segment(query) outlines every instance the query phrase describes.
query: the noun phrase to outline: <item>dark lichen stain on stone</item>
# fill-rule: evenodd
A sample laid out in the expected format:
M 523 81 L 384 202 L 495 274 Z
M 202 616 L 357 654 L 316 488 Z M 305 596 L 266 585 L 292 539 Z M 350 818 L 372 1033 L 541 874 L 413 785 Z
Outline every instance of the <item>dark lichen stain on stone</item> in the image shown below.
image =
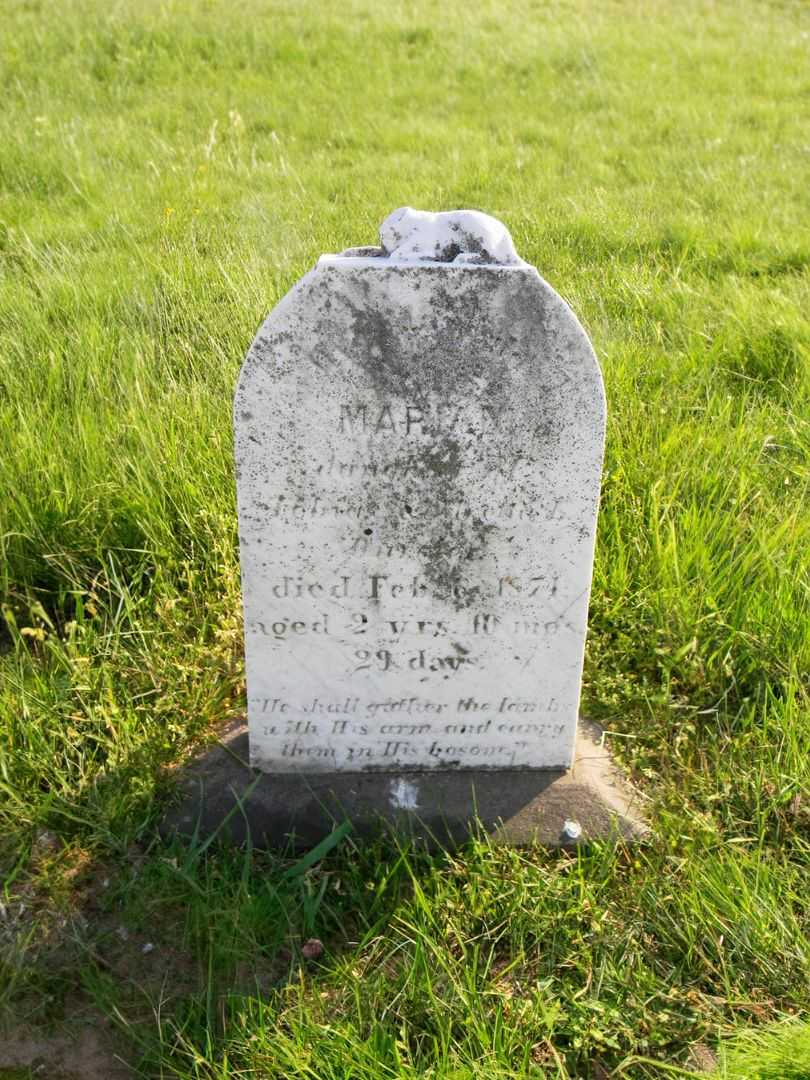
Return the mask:
M 455 479 L 459 476 L 463 463 L 463 454 L 458 442 L 454 438 L 446 437 L 439 446 L 430 450 L 425 453 L 424 460 L 426 467 L 436 475 L 447 480 Z
M 483 396 L 487 418 L 447 431 L 435 431 L 392 460 L 390 447 L 375 447 L 375 452 L 389 457 L 391 468 L 371 477 L 366 491 L 357 494 L 368 500 L 375 490 L 381 503 L 401 507 L 400 517 L 387 514 L 381 524 L 381 541 L 400 544 L 415 555 L 436 596 L 449 600 L 457 609 L 469 605 L 481 591 L 470 565 L 485 556 L 494 525 L 486 524 L 475 511 L 475 491 L 470 489 L 469 468 L 484 454 L 495 472 L 505 475 L 516 444 L 505 425 L 512 424 L 514 411 L 528 408 L 519 391 L 525 368 L 525 353 L 516 357 L 526 343 L 524 331 L 494 329 L 504 324 L 499 316 L 515 283 L 504 274 L 487 272 L 472 290 L 442 276 L 443 270 L 422 267 L 396 271 L 397 289 L 390 289 L 390 274 L 373 268 L 356 275 L 337 303 L 349 314 L 349 340 L 340 347 L 361 369 L 367 389 L 378 398 L 380 408 L 414 406 L 428 415 L 431 401 L 439 400 L 465 411 Z M 417 284 L 428 287 L 429 306 L 421 301 L 415 309 L 410 300 Z M 504 429 L 500 438 L 492 439 L 491 425 Z M 477 384 L 486 386 L 481 396 Z M 489 438 L 483 442 L 487 423 Z

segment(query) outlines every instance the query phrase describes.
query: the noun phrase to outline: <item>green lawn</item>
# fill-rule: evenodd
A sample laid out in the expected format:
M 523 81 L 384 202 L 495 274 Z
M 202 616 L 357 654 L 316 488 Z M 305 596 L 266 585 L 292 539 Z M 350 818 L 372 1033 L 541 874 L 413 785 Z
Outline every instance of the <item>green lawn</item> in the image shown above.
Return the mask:
M 119 1050 L 148 1077 L 342 1080 L 663 1077 L 702 1062 L 731 1034 L 779 1023 L 782 1064 L 755 1072 L 756 1040 L 728 1053 L 718 1077 L 810 1077 L 808 1038 L 792 1023 L 810 1004 L 810 719 L 808 715 L 810 514 L 810 7 L 799 0 L 330 1 L 4 0 L 0 17 L 0 568 L 0 1007 L 10 1028 L 46 1033 L 111 1018 Z M 346 839 L 313 869 L 280 855 L 160 842 L 156 828 L 184 756 L 245 706 L 229 403 L 242 357 L 265 313 L 322 252 L 374 241 L 378 222 L 399 204 L 431 209 L 476 206 L 505 220 L 521 253 L 568 299 L 590 332 L 605 375 L 610 421 L 583 703 L 648 796 L 654 836 L 636 849 L 594 847 L 577 855 L 495 848 L 480 837 L 451 857 Z M 314 935 L 327 945 L 320 960 L 304 960 L 300 944 Z

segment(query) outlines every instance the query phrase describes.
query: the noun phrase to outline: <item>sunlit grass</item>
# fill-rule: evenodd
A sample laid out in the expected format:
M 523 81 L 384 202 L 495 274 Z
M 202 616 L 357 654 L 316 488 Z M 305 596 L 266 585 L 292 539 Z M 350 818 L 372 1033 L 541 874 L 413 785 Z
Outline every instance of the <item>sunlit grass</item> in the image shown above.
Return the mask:
M 649 1059 L 684 1066 L 696 1045 L 806 1009 L 810 982 L 807 916 L 810 805 L 807 673 L 810 668 L 808 444 L 810 265 L 807 198 L 810 14 L 803 3 L 606 2 L 369 3 L 66 3 L 55 13 L 33 0 L 10 0 L 0 35 L 0 585 L 5 618 L 0 634 L 1 1003 L 13 1020 L 57 1021 L 74 985 L 119 1021 L 146 1075 L 368 1077 L 567 1076 L 660 1075 Z M 605 373 L 610 421 L 583 703 L 647 793 L 656 831 L 644 847 L 567 855 L 499 850 L 480 839 L 454 858 L 345 842 L 318 867 L 290 877 L 291 857 L 167 846 L 155 834 L 176 765 L 194 744 L 245 707 L 229 404 L 242 356 L 265 313 L 322 252 L 373 241 L 379 221 L 400 204 L 436 209 L 476 205 L 508 223 L 520 252 L 568 299 L 590 332 Z M 303 963 L 299 944 L 313 935 L 328 945 L 321 961 Z

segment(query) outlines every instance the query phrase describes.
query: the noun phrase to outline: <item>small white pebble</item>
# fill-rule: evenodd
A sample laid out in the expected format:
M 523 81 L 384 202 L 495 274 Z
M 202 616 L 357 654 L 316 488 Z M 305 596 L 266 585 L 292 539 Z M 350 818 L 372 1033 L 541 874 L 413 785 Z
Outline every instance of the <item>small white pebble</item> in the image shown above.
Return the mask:
M 154 943 L 148 942 L 143 945 L 141 950 L 143 954 L 148 954 L 152 952 L 155 948 Z
M 582 834 L 582 827 L 579 822 L 568 819 L 564 823 L 562 832 L 566 839 L 575 840 L 579 838 Z

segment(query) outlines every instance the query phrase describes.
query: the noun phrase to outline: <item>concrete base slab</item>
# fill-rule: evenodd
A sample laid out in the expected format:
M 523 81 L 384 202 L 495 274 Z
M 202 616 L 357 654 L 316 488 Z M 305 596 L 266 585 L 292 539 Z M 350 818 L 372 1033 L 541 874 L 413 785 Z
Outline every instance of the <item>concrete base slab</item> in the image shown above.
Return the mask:
M 574 767 L 567 771 L 530 770 L 276 775 L 258 773 L 248 765 L 248 736 L 245 724 L 232 727 L 213 748 L 209 748 L 186 767 L 180 803 L 165 818 L 162 833 L 206 837 L 218 829 L 233 841 L 244 842 L 249 832 L 254 846 L 305 849 L 319 842 L 339 823 L 350 819 L 355 835 L 369 835 L 393 828 L 435 847 L 452 847 L 466 839 L 478 820 L 496 841 L 519 845 L 537 843 L 552 847 L 571 846 L 599 838 L 637 839 L 649 831 L 640 808 L 641 798 L 614 765 L 597 726 L 580 720 Z

